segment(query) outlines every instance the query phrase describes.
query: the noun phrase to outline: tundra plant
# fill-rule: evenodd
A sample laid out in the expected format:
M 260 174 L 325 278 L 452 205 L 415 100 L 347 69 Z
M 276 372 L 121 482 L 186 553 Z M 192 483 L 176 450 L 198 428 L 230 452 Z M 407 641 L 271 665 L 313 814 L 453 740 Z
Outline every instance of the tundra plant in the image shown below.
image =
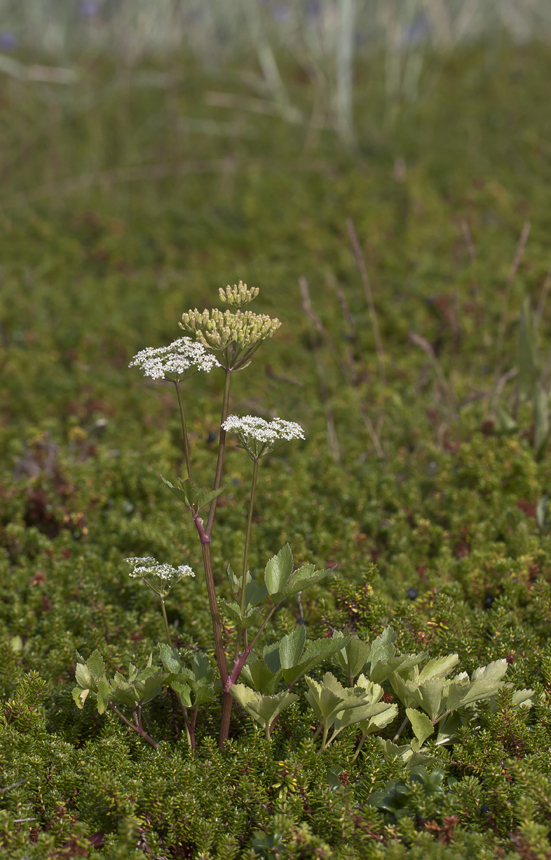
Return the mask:
M 75 702 L 81 709 L 89 695 L 101 714 L 110 707 L 129 728 L 157 749 L 158 744 L 143 727 L 142 708 L 167 687 L 181 708 L 190 747 L 195 750 L 195 732 L 200 705 L 222 699 L 219 739 L 221 747 L 228 737 L 233 700 L 263 728 L 268 739 L 278 715 L 298 698 L 292 687 L 304 676 L 305 697 L 317 720 L 322 751 L 352 724 L 360 733 L 357 756 L 367 735 L 384 730 L 402 711 L 403 721 L 392 741 L 380 739 L 388 755 L 398 755 L 411 766 L 430 760 L 422 744 L 436 732 L 436 743 L 450 743 L 460 726 L 469 721 L 477 702 L 495 698 L 508 665 L 502 660 L 469 676 L 445 677 L 458 660 L 457 655 L 430 661 L 420 670 L 425 654 L 401 655 L 396 652 L 393 632 L 389 628 L 370 644 L 337 631 L 332 637 L 306 642 L 306 629 L 300 625 L 256 655 L 254 649 L 273 616 L 287 599 L 324 580 L 332 571 L 308 564 L 295 568 L 291 548 L 288 543 L 267 562 L 262 580 L 257 581 L 251 576 L 248 563 L 253 513 L 260 461 L 285 443 L 305 438 L 301 425 L 277 418 L 269 422 L 257 417 L 229 415 L 232 375 L 249 366 L 259 347 L 279 329 L 279 320 L 240 309 L 256 297 L 259 291 L 240 283 L 219 291 L 220 299 L 238 310 L 188 311 L 179 324 L 196 338 L 182 337 L 166 347 L 141 350 L 130 363 L 152 379 L 169 381 L 174 385 L 180 413 L 186 477 L 162 481 L 183 505 L 194 524 L 201 547 L 212 627 L 217 678 L 206 654 L 173 649 L 165 606 L 166 595 L 184 578 L 194 577 L 194 571 L 185 563 L 175 567 L 152 558 L 127 558 L 131 576 L 141 579 L 160 599 L 167 641 L 159 644 L 142 671 L 131 664 L 126 676 L 119 672 L 108 679 L 102 657 L 97 650 L 86 660 L 77 654 Z M 217 499 L 221 495 L 227 433 L 237 434 L 240 446 L 254 463 L 242 562 L 238 574 L 228 564 L 227 573 L 234 598 L 220 602 L 216 587 L 211 554 Z M 201 487 L 194 481 L 181 384 L 194 373 L 222 369 L 224 376 L 218 455 L 212 488 Z M 328 671 L 319 680 L 305 675 L 319 663 L 332 657 L 347 686 Z M 235 625 L 235 637 L 226 648 L 222 640 L 222 613 Z M 415 736 L 402 747 L 395 744 L 408 725 Z M 392 689 L 400 705 L 385 701 L 383 684 Z M 531 691 L 515 694 L 514 704 L 528 704 Z

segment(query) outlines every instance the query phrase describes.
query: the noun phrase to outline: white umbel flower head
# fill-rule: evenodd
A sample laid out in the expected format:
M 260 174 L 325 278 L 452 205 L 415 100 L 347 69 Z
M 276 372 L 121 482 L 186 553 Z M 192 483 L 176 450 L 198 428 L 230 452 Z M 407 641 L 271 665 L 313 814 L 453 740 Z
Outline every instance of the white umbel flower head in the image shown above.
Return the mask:
M 276 418 L 269 422 L 259 417 L 249 416 L 239 417 L 231 414 L 222 425 L 223 430 L 237 434 L 242 445 L 254 461 L 269 453 L 286 441 L 290 441 L 294 439 L 305 439 L 304 432 L 299 424 Z
M 210 372 L 213 367 L 220 367 L 220 363 L 201 343 L 194 341 L 188 337 L 183 337 L 176 340 L 168 346 L 157 348 L 146 348 L 135 355 L 128 367 L 138 366 L 143 370 L 144 376 L 157 380 L 181 381 L 198 371 Z
M 167 596 L 173 586 L 184 577 L 195 576 L 194 570 L 187 565 L 181 565 L 177 567 L 167 564 L 160 563 L 151 557 L 137 558 L 136 557 L 124 559 L 131 567 L 130 576 L 134 578 L 140 578 L 156 593 L 163 598 Z

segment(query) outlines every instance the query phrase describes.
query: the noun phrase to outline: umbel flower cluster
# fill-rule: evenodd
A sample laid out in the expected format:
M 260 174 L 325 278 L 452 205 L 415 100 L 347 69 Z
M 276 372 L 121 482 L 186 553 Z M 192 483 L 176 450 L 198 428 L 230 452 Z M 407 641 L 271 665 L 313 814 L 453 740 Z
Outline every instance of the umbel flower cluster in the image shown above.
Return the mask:
M 269 453 L 286 441 L 297 439 L 305 439 L 303 428 L 298 423 L 286 421 L 277 417 L 269 422 L 261 418 L 248 415 L 241 418 L 231 414 L 222 425 L 223 430 L 237 434 L 242 445 L 252 459 L 255 460 Z
M 207 351 L 202 343 L 194 342 L 190 337 L 183 337 L 176 340 L 168 346 L 157 348 L 146 348 L 135 355 L 128 367 L 136 366 L 143 370 L 144 376 L 157 380 L 168 380 L 176 382 L 182 381 L 198 371 L 210 372 L 213 367 L 220 367 L 220 363 L 212 354 Z
M 130 576 L 134 578 L 140 578 L 154 591 L 162 597 L 166 596 L 174 585 L 184 577 L 189 576 L 195 576 L 194 570 L 187 565 L 181 565 L 177 567 L 167 564 L 160 563 L 154 558 L 150 557 L 138 558 L 137 557 L 124 559 L 131 567 Z
M 256 314 L 250 311 L 243 312 L 239 310 L 234 313 L 228 310 L 223 312 L 218 309 L 200 311 L 196 309 L 183 313 L 181 327 L 193 332 L 196 336 L 198 341 L 206 347 L 222 351 L 234 344 L 241 350 L 248 348 L 272 336 L 281 324 L 280 320 L 268 316 Z
M 238 285 L 228 286 L 225 288 L 219 288 L 219 296 L 221 300 L 230 305 L 238 307 L 244 304 L 248 304 L 259 295 L 259 288 L 256 287 L 250 288 L 240 280 Z

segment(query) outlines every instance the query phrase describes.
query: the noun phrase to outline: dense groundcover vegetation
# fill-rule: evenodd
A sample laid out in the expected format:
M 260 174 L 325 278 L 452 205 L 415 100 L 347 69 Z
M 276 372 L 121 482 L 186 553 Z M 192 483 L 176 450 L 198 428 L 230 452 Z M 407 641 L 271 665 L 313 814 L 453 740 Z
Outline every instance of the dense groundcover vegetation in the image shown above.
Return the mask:
M 1 192 L 0 465 L 0 844 L 9 857 L 210 858 L 543 858 L 551 856 L 551 648 L 551 573 L 546 495 L 551 482 L 551 456 L 546 445 L 549 308 L 544 302 L 548 269 L 550 136 L 547 92 L 551 55 L 546 48 L 480 50 L 428 64 L 421 101 L 387 108 L 373 68 L 358 69 L 358 142 L 345 152 L 329 131 L 243 110 L 225 113 L 203 97 L 207 90 L 243 91 L 238 71 L 217 78 L 176 63 L 166 87 L 135 86 L 123 73 L 97 64 L 86 68 L 72 101 L 53 88 L 10 79 L 2 93 L 4 185 Z M 384 702 L 397 704 L 394 722 L 360 740 L 358 725 L 350 725 L 322 752 L 304 678 L 293 689 L 298 698 L 275 722 L 270 737 L 235 703 L 228 742 L 218 750 L 219 701 L 205 703 L 191 754 L 181 713 L 168 690 L 143 709 L 158 750 L 144 742 L 110 710 L 100 716 L 91 697 L 79 711 L 72 697 L 78 656 L 100 651 L 110 676 L 132 663 L 143 668 L 165 629 L 154 594 L 128 575 L 128 555 L 194 566 L 198 575 L 175 586 L 166 603 L 174 646 L 205 651 L 215 667 L 201 556 L 192 522 L 158 477 L 183 475 L 178 411 L 169 385 L 145 380 L 127 365 L 136 351 L 178 338 L 182 311 L 218 305 L 218 288 L 241 279 L 262 289 L 254 310 L 281 318 L 283 325 L 235 380 L 231 408 L 236 414 L 279 415 L 304 426 L 306 438 L 266 457 L 256 499 L 250 554 L 250 572 L 261 579 L 266 561 L 288 541 L 297 561 L 337 570 L 302 597 L 288 600 L 274 615 L 272 642 L 304 623 L 310 639 L 353 635 L 370 644 L 391 626 L 397 654 L 425 654 L 420 664 L 457 653 L 445 677 L 506 660 L 505 682 L 491 699 L 464 705 L 449 743 L 428 736 L 416 758 L 413 719 L 391 747 L 411 704 L 391 674 L 381 681 Z M 231 597 L 224 569 L 242 555 L 252 466 L 230 440 L 211 554 L 219 595 Z M 214 476 L 222 378 L 213 373 L 185 384 L 188 427 L 201 483 L 210 484 Z M 380 349 L 346 225 L 351 218 L 367 263 L 380 332 Z M 318 683 L 328 671 L 349 687 L 346 666 L 330 658 L 308 671 Z M 288 68 L 296 102 L 307 104 L 307 76 Z M 236 628 L 228 616 L 222 633 L 230 645 Z M 517 703 L 521 690 L 531 690 L 530 702 Z

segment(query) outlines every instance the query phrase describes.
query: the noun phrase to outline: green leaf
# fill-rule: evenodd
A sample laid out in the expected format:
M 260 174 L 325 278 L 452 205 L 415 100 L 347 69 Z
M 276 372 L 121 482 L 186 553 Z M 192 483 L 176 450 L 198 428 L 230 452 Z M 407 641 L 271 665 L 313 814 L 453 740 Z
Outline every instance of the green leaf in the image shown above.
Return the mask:
M 459 658 L 458 654 L 452 654 L 444 657 L 440 657 L 432 659 L 426 664 L 420 672 L 418 678 L 418 682 L 422 683 L 428 680 L 436 678 L 442 678 L 459 662 Z
M 266 664 L 272 673 L 275 674 L 279 672 L 281 668 L 280 647 L 280 643 L 276 642 L 265 646 L 263 653 L 263 658 Z
M 299 663 L 291 667 L 284 667 L 282 671 L 285 682 L 289 685 L 293 684 L 307 671 L 308 671 L 324 659 L 332 656 L 339 647 L 340 644 L 331 639 L 324 638 L 308 642 Z
M 548 441 L 550 430 L 548 410 L 548 397 L 546 392 L 539 383 L 535 385 L 534 394 L 534 452 L 536 459 L 539 459 L 543 453 Z
M 431 721 L 427 715 L 415 709 L 407 708 L 406 713 L 411 723 L 413 731 L 421 746 L 428 737 L 434 733 L 434 727 Z
M 359 698 L 356 705 L 338 713 L 335 723 L 335 730 L 337 732 L 346 727 L 364 721 L 369 724 L 370 719 L 389 711 L 390 710 L 395 715 L 397 711 L 397 707 L 384 702 L 374 703 L 364 702 Z
M 322 570 L 316 570 L 314 565 L 305 565 L 294 572 L 287 583 L 282 590 L 283 594 L 287 597 L 311 587 L 319 582 L 334 572 L 334 568 Z
M 264 660 L 257 660 L 246 664 L 241 671 L 241 677 L 256 691 L 264 695 L 272 695 L 276 692 L 277 687 L 281 680 L 281 672 L 272 673 Z
M 484 667 L 480 667 L 473 671 L 471 678 L 472 681 L 480 680 L 499 681 L 504 677 L 508 669 L 508 665 L 506 659 L 501 659 L 492 662 Z
M 109 684 L 105 679 L 98 680 L 97 703 L 98 713 L 103 714 L 108 706 L 111 695 L 111 690 Z
M 390 678 L 393 673 L 405 672 L 407 670 L 418 665 L 424 657 L 426 655 L 422 652 L 416 655 L 397 655 L 388 659 L 383 659 L 377 660 L 375 666 L 372 662 L 369 673 L 370 679 L 377 683 L 381 683 Z
M 90 687 L 92 683 L 92 675 L 87 666 L 81 663 L 77 663 L 75 675 L 76 682 L 81 688 L 86 689 Z
M 10 638 L 10 647 L 12 652 L 16 654 L 22 652 L 23 648 L 23 642 L 21 636 L 17 635 Z
M 419 686 L 418 691 L 421 701 L 421 705 L 428 714 L 433 721 L 438 717 L 443 694 L 446 683 L 439 678 L 432 678 Z
M 225 487 L 211 491 L 206 488 L 199 488 L 194 485 L 189 478 L 183 480 L 178 478 L 181 487 L 175 486 L 161 475 L 161 479 L 174 495 L 190 509 L 197 512 L 207 505 L 208 505 L 224 491 Z
M 366 721 L 362 721 L 357 725 L 363 734 L 367 735 L 383 729 L 395 719 L 398 713 L 398 706 L 394 704 L 389 704 L 386 709 L 373 715 Z
M 339 779 L 339 775 L 343 772 L 343 768 L 337 765 L 327 769 L 327 778 L 329 786 L 332 790 L 343 790 L 343 785 Z
M 298 625 L 292 632 L 283 637 L 280 642 L 279 650 L 281 665 L 283 669 L 291 668 L 299 664 L 306 640 L 306 631 L 304 625 Z
M 230 603 L 226 601 L 223 601 L 223 606 L 226 614 L 233 623 L 246 629 L 256 623 L 261 623 L 262 616 L 263 614 L 262 609 L 256 609 L 253 607 L 248 606 L 245 611 L 245 615 L 242 615 L 240 606 L 236 603 Z
M 96 681 L 105 675 L 105 665 L 102 657 L 99 651 L 95 650 L 87 661 L 86 666 L 91 675 Z
M 497 408 L 498 428 L 502 434 L 510 434 L 518 432 L 518 423 L 516 422 L 505 408 L 498 404 Z
M 524 690 L 514 691 L 512 695 L 512 704 L 515 706 L 523 706 L 528 708 L 532 707 L 535 691 L 531 689 L 522 689 Z
M 79 687 L 75 687 L 72 691 L 72 695 L 75 702 L 78 708 L 82 710 L 84 706 L 85 701 L 90 692 L 90 689 L 83 689 Z
M 265 584 L 269 594 L 271 596 L 281 592 L 291 576 L 293 568 L 293 561 L 292 552 L 289 544 L 286 544 L 273 558 L 268 561 L 265 570 Z
M 235 574 L 231 565 L 227 564 L 226 573 L 230 582 L 231 587 L 233 592 L 236 597 L 240 594 L 241 588 L 242 577 Z
M 177 651 L 162 642 L 159 646 L 160 658 L 166 670 L 171 673 L 178 674 L 182 668 L 182 664 L 179 658 Z
M 344 648 L 335 654 L 334 659 L 337 664 L 352 680 L 363 670 L 371 651 L 372 646 L 365 642 L 354 636 Z
M 262 695 L 242 684 L 235 684 L 230 687 L 230 691 L 232 695 L 243 709 L 257 722 L 265 729 L 268 736 L 271 723 L 284 709 L 299 698 L 294 694 L 284 691 L 274 696 L 268 696 Z
M 191 661 L 191 669 L 194 675 L 196 686 L 205 686 L 212 683 L 214 673 L 207 655 L 201 651 L 195 652 Z
M 248 575 L 248 579 L 245 591 L 245 600 L 246 606 L 250 606 L 255 607 L 268 596 L 268 591 L 264 583 L 259 585 Z

